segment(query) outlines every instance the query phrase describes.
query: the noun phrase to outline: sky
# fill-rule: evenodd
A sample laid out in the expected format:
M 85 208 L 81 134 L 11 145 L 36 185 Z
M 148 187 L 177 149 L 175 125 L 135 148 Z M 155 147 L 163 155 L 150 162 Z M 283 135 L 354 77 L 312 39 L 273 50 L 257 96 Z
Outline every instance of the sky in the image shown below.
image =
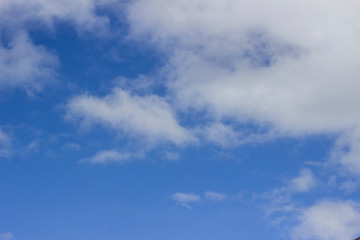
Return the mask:
M 360 93 L 360 14 L 360 2 L 355 0 L 221 0 L 1 0 L 0 8 L 0 240 L 120 240 L 215 240 L 263 239 L 320 240 L 348 240 L 360 236 Z

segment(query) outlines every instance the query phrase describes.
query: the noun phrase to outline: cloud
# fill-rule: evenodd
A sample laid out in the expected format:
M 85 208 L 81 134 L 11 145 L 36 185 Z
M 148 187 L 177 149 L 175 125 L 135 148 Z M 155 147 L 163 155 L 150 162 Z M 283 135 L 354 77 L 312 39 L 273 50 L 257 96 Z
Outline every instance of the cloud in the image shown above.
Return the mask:
M 166 151 L 162 154 L 164 154 L 164 158 L 167 160 L 172 161 L 174 162 L 179 160 L 180 156 L 179 154 L 175 152 L 170 152 Z
M 97 7 L 105 5 L 115 1 L 103 0 L 99 1 L 95 0 L 56 0 L 51 2 L 42 0 L 33 0 L 29 1 L 25 0 L 3 0 L 0 4 L 0 28 L 13 28 L 9 30 L 29 28 L 35 21 L 47 27 L 53 28 L 55 23 L 58 21 L 69 21 L 74 24 L 79 32 L 88 31 L 97 32 L 97 34 L 104 33 L 104 29 L 106 31 L 109 20 L 107 17 L 99 16 L 95 13 Z
M 171 108 L 164 99 L 154 95 L 143 96 L 135 95 L 116 87 L 112 93 L 102 98 L 87 95 L 83 95 L 72 98 L 67 105 L 67 119 L 79 120 L 84 125 L 89 126 L 98 124 L 115 130 L 121 133 L 136 136 L 141 138 L 151 145 L 162 141 L 169 142 L 179 145 L 191 142 L 195 140 L 190 133 L 177 122 L 176 117 Z
M 299 240 L 338 240 L 353 239 L 360 234 L 360 213 L 358 204 L 350 201 L 340 202 L 326 201 L 322 201 L 304 210 L 299 217 L 300 224 L 291 230 L 292 239 Z
M 240 134 L 236 131 L 230 126 L 225 125 L 220 122 L 216 122 L 203 127 L 197 130 L 199 134 L 200 135 L 206 140 L 217 145 L 224 147 L 237 146 L 240 142 Z
M 276 188 L 266 192 L 264 194 L 260 195 L 260 199 L 264 199 L 267 201 L 266 208 L 267 214 L 269 215 L 277 213 L 287 213 L 296 211 L 298 208 L 293 200 L 294 200 L 294 195 L 307 193 L 316 187 L 317 183 L 315 179 L 311 170 L 309 169 L 301 169 L 297 176 L 287 181 L 284 186 L 280 188 Z
M 10 232 L 6 232 L 8 233 L 0 233 L 0 240 L 15 240 L 15 236 Z
M 94 156 L 87 158 L 82 159 L 78 162 L 83 163 L 102 164 L 118 163 L 122 163 L 122 164 L 127 162 L 132 161 L 135 159 L 142 158 L 144 154 L 138 153 L 122 153 L 115 150 L 105 150 L 97 152 Z
M 313 188 L 316 184 L 316 182 L 313 175 L 311 170 L 309 169 L 302 169 L 299 174 L 298 176 L 291 180 L 291 181 L 288 187 L 289 191 L 301 193 L 302 192 L 307 192 Z
M 17 34 L 9 45 L 9 47 L 5 47 L 0 44 L 0 88 L 4 89 L 9 88 L 21 87 L 30 94 L 40 91 L 45 84 L 55 79 L 56 73 L 55 69 L 58 67 L 58 60 L 56 56 L 48 51 L 44 46 L 37 46 L 33 44 L 26 33 L 22 32 Z
M 338 139 L 332 152 L 332 155 L 333 161 L 337 161 L 341 163 L 346 168 L 347 172 L 358 174 L 360 173 L 360 129 L 356 129 L 355 131 L 347 132 L 343 133 L 342 136 Z
M 226 194 L 222 194 L 217 192 L 206 191 L 205 193 L 205 197 L 207 200 L 220 202 L 226 200 L 228 196 Z
M 79 34 L 90 32 L 99 36 L 104 36 L 109 34 L 109 21 L 108 17 L 100 16 L 96 15 L 96 8 L 108 6 L 115 4 L 115 0 L 56 0 L 52 1 L 40 0 L 1 0 L 0 6 L 0 89 L 22 88 L 30 95 L 42 90 L 43 86 L 48 83 L 56 77 L 56 70 L 59 64 L 56 55 L 48 50 L 43 46 L 34 44 L 29 36 L 28 32 L 33 29 L 50 30 L 54 31 L 58 22 L 61 21 L 69 23 L 76 28 Z
M 178 204 L 187 208 L 191 209 L 191 205 L 190 207 L 189 203 L 199 202 L 200 200 L 200 196 L 192 193 L 179 193 L 179 192 L 172 195 L 172 199 L 178 203 L 176 204 Z
M 360 87 L 358 79 L 360 72 L 358 65 L 360 58 L 358 14 L 360 5 L 357 1 L 316 0 L 294 1 L 277 0 L 273 1 L 261 0 L 250 1 L 182 0 L 169 1 L 163 0 L 138 0 L 128 7 L 128 16 L 133 38 L 149 41 L 167 54 L 169 60 L 164 67 L 166 73 L 168 94 L 175 99 L 176 105 L 185 111 L 206 112 L 204 121 L 221 122 L 230 121 L 239 125 L 252 124 L 256 127 L 267 127 L 269 131 L 276 132 L 278 137 L 285 136 L 297 137 L 312 134 L 343 134 L 360 128 L 360 96 L 357 91 Z M 349 156 L 337 160 L 349 168 L 360 161 L 356 154 L 359 145 L 356 140 L 356 145 L 350 145 L 355 152 Z M 210 131 L 207 139 L 213 139 Z
M 13 153 L 12 145 L 11 143 L 11 139 L 0 127 L 0 158 L 9 158 Z

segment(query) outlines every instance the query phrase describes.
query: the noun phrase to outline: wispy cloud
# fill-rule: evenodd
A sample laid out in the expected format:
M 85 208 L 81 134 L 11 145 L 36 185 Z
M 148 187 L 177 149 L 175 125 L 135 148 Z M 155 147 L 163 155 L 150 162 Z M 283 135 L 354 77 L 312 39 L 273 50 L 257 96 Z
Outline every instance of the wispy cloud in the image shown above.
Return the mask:
M 315 188 L 317 184 L 317 182 L 310 169 L 302 169 L 297 176 L 289 180 L 285 183 L 283 187 L 273 189 L 266 192 L 260 195 L 260 199 L 266 199 L 266 212 L 270 215 L 277 213 L 286 213 L 291 212 L 298 211 L 299 207 L 294 205 L 293 196 L 299 194 L 304 194 L 309 192 Z
M 139 153 L 125 153 L 119 152 L 115 150 L 105 150 L 97 152 L 94 156 L 87 158 L 82 159 L 78 162 L 83 163 L 102 164 L 119 163 L 121 164 L 135 160 L 143 157 L 143 154 Z
M 0 88 L 3 89 L 19 87 L 25 90 L 30 95 L 41 90 L 45 84 L 47 84 L 55 79 L 56 75 L 56 69 L 58 65 L 58 60 L 56 56 L 48 51 L 44 46 L 38 46 L 33 44 L 25 32 L 22 32 L 17 34 L 9 45 L 9 47 L 3 47 L 0 41 Z
M 15 236 L 10 232 L 5 232 L 7 233 L 0 233 L 0 240 L 15 240 Z
M 311 170 L 309 169 L 302 169 L 297 177 L 296 177 L 292 179 L 287 187 L 287 190 L 293 192 L 301 193 L 303 192 L 307 192 L 314 188 L 316 185 L 316 181 Z
M 206 191 L 205 194 L 205 199 L 212 201 L 220 202 L 226 200 L 228 197 L 228 195 L 216 192 L 208 191 Z
M 0 158 L 9 158 L 13 153 L 12 145 L 11 140 L 11 139 L 0 127 Z
M 190 193 L 181 193 L 179 192 L 174 194 L 173 193 L 172 198 L 175 202 L 176 201 L 177 204 L 185 207 L 191 209 L 191 207 L 189 204 L 189 203 L 193 203 L 201 201 L 200 200 L 200 196 L 196 194 Z

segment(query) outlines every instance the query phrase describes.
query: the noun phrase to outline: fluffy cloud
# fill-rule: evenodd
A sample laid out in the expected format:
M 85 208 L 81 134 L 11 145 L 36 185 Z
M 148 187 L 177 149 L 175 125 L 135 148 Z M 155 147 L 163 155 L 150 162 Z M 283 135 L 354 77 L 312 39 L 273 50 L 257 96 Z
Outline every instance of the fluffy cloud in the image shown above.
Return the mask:
M 301 223 L 292 230 L 292 239 L 299 240 L 338 240 L 353 239 L 360 234 L 360 215 L 359 206 L 352 202 L 338 202 L 324 201 L 318 203 L 311 207 L 304 210 L 299 219 Z
M 219 192 L 206 191 L 205 193 L 205 197 L 207 200 L 220 202 L 226 200 L 228 196 L 225 194 L 217 193 Z
M 191 206 L 189 206 L 189 203 L 192 203 L 200 201 L 200 196 L 195 194 L 189 193 L 181 193 L 179 192 L 172 195 L 172 199 L 178 203 L 176 204 L 178 204 L 187 208 L 191 209 Z
M 310 134 L 340 134 L 360 128 L 360 96 L 356 90 L 360 88 L 359 75 L 360 49 L 359 45 L 360 37 L 358 15 L 360 5 L 358 1 L 316 0 L 294 1 L 276 0 L 271 2 L 264 0 L 247 1 L 185 0 L 168 1 L 164 0 L 138 0 L 128 8 L 128 16 L 132 31 L 132 37 L 149 39 L 157 46 L 169 55 L 169 61 L 165 67 L 169 94 L 175 98 L 179 107 L 189 110 L 205 111 L 216 121 L 230 119 L 240 124 L 253 124 L 267 128 L 281 136 L 296 136 Z M 340 162 L 350 169 L 354 163 L 358 166 L 359 159 L 356 154 L 343 158 Z M 357 150 L 359 142 L 351 142 L 357 144 L 351 148 Z M 209 138 L 215 129 L 210 129 Z
M 80 120 L 83 125 L 90 126 L 96 124 L 111 128 L 131 136 L 138 136 L 150 144 L 155 144 L 160 141 L 167 141 L 179 145 L 194 141 L 193 137 L 186 129 L 179 125 L 171 108 L 162 98 L 154 95 L 144 96 L 134 95 L 121 89 L 117 88 L 110 94 L 102 98 L 95 97 L 87 95 L 78 96 L 70 100 L 67 106 L 67 112 L 66 119 Z
M 5 47 L 0 44 L 0 88 L 7 88 L 20 87 L 24 89 L 30 94 L 34 92 L 40 91 L 45 83 L 54 80 L 56 74 L 55 70 L 58 65 L 58 61 L 56 56 L 48 51 L 44 46 L 37 46 L 32 43 L 26 33 L 22 32 L 17 34 L 9 45 L 9 47 Z
M 87 163 L 99 164 L 120 163 L 124 163 L 143 157 L 143 154 L 139 153 L 122 153 L 115 150 L 105 150 L 97 152 L 94 156 L 87 158 L 82 159 L 78 162 L 82 163 L 89 162 Z

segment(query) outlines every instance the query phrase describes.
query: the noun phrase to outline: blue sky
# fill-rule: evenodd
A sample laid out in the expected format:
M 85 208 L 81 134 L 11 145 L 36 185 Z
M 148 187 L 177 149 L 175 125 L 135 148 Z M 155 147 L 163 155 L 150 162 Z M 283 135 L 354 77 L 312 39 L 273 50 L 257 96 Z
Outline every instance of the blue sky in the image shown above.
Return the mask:
M 230 239 L 346 240 L 360 236 L 360 205 L 359 198 L 360 150 L 359 63 L 360 59 L 359 2 L 350 0 L 343 1 L 307 0 L 303 1 L 229 0 L 222 1 L 208 0 L 143 0 L 129 1 L 107 0 L 5 0 L 0 3 L 0 215 L 0 240 L 145 239 Z

